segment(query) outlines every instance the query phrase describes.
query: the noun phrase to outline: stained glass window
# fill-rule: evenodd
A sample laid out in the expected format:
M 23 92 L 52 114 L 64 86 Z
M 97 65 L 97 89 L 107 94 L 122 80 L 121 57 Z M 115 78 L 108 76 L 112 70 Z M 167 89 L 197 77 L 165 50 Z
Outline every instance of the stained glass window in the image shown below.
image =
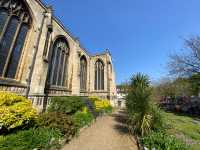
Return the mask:
M 102 61 L 101 60 L 97 60 L 95 64 L 95 90 L 104 90 L 104 65 Z
M 80 89 L 81 91 L 85 91 L 86 90 L 87 78 L 87 62 L 85 56 L 82 56 L 80 60 Z
M 1 34 L 6 22 L 8 15 L 8 14 L 5 10 L 1 9 L 0 10 L 0 34 Z
M 25 39 L 28 29 L 28 26 L 26 25 L 22 25 L 17 39 L 15 45 L 11 56 L 9 65 L 8 66 L 8 71 L 6 75 L 6 77 L 10 78 L 14 78 L 16 73 L 20 58 L 21 54 Z
M 0 47 L 0 61 L 1 59 L 0 64 L 0 76 L 1 74 L 2 76 L 3 70 L 5 67 L 5 66 L 8 56 L 11 46 L 12 42 L 13 42 L 13 38 L 14 38 L 17 27 L 18 26 L 18 22 L 17 18 L 13 17 L 10 21 L 8 25 L 8 27 L 2 39 Z
M 31 18 L 28 11 L 25 6 L 22 0 L 1 0 L 0 7 L 0 75 L 1 77 L 10 78 L 15 78 L 22 52 L 27 33 L 31 22 Z
M 68 57 L 69 49 L 67 42 L 64 38 L 60 38 L 55 41 L 53 45 L 53 50 L 52 57 L 50 65 L 50 71 L 49 84 L 55 86 L 65 86 L 65 81 L 67 65 L 67 61 Z

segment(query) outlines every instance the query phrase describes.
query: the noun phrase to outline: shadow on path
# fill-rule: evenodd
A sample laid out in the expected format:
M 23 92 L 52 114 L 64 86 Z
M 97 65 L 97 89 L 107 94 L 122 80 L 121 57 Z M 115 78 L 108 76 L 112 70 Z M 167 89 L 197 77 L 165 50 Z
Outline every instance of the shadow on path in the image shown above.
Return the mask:
M 116 122 L 115 126 L 114 124 L 114 129 L 116 130 L 121 134 L 129 134 L 129 131 L 127 125 L 127 115 L 125 111 L 123 110 L 119 110 L 118 112 L 111 115 L 114 119 Z

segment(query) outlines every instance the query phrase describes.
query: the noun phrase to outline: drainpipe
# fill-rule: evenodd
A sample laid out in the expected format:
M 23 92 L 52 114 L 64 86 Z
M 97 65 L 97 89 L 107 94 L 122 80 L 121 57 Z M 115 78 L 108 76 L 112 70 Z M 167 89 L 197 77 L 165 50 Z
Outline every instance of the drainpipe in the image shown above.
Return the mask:
M 29 75 L 27 81 L 27 86 L 26 95 L 25 95 L 27 99 L 30 91 L 31 79 L 32 77 L 35 64 L 35 62 L 39 46 L 40 38 L 41 40 L 42 30 L 44 25 L 44 21 L 46 16 L 45 16 L 46 14 L 46 10 L 44 13 L 43 11 L 43 16 L 41 25 L 39 29 L 39 35 L 37 39 L 36 44 L 34 47 L 35 50 L 32 61 L 30 68 L 29 66 L 30 70 Z

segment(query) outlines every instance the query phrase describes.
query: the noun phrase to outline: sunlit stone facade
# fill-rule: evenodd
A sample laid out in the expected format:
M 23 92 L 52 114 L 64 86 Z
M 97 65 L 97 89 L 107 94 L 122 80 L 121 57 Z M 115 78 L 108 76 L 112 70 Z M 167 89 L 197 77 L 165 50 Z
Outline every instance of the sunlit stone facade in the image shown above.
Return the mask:
M 111 55 L 108 50 L 100 54 L 91 55 L 81 46 L 79 41 L 70 34 L 68 30 L 64 27 L 58 19 L 53 16 L 52 8 L 46 7 L 40 0 L 0 0 L 0 68 L 0 91 L 10 91 L 29 97 L 33 103 L 40 111 L 45 109 L 48 104 L 49 99 L 53 96 L 97 96 L 110 99 L 112 103 L 116 96 L 115 74 Z M 14 27 L 10 27 L 11 21 L 17 14 L 17 24 L 12 23 Z M 21 25 L 26 25 L 27 31 L 21 32 L 22 28 Z M 1 48 L 5 45 L 8 47 Z M 97 62 L 101 62 L 101 64 L 97 64 Z

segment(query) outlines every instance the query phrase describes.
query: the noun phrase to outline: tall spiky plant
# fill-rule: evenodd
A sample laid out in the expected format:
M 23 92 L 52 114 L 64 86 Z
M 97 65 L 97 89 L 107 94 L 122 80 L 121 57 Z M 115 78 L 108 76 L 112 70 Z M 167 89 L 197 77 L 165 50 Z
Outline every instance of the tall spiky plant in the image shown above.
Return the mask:
M 152 118 L 150 111 L 151 109 L 150 105 L 151 97 L 150 81 L 147 75 L 144 75 L 140 73 L 138 73 L 131 78 L 130 87 L 131 87 L 127 97 L 126 100 L 126 105 L 130 123 L 131 127 L 131 128 L 134 132 L 143 136 L 149 132 L 151 128 Z

